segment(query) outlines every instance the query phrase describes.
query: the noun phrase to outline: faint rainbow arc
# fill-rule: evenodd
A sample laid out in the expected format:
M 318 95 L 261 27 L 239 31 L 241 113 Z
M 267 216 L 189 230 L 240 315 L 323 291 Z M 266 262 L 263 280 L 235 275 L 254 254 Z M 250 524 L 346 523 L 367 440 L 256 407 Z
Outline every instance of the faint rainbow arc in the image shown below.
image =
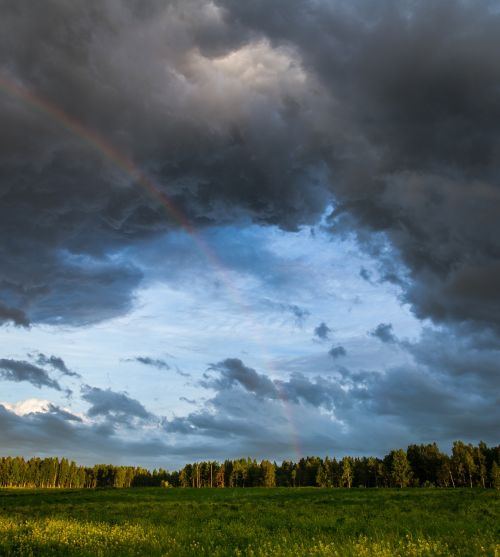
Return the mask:
M 200 250 L 222 277 L 228 288 L 232 289 L 226 270 L 197 232 L 195 228 L 186 216 L 177 208 L 173 202 L 135 163 L 107 141 L 96 132 L 88 128 L 75 118 L 71 116 L 57 106 L 38 95 L 0 75 L 0 89 L 16 99 L 20 99 L 30 106 L 47 115 L 78 137 L 88 143 L 129 176 L 151 196 L 157 200 L 167 211 L 170 216 L 187 232 L 197 245 Z
M 238 291 L 233 285 L 224 266 L 220 263 L 217 257 L 199 235 L 190 221 L 175 205 L 172 201 L 135 163 L 97 133 L 89 128 L 57 106 L 26 88 L 1 75 L 0 76 L 0 89 L 15 99 L 20 99 L 28 105 L 47 115 L 79 138 L 92 146 L 106 158 L 112 162 L 146 191 L 151 196 L 157 200 L 194 241 L 203 255 L 220 276 L 234 301 L 250 315 L 250 307 L 242 301 Z M 282 389 L 278 386 L 278 393 L 283 406 L 290 429 L 290 434 L 296 455 L 300 457 L 302 453 L 293 419 L 286 396 L 282 393 Z M 260 342 L 266 353 L 265 343 Z M 273 371 L 272 367 L 268 365 L 268 370 Z
M 40 96 L 0 75 L 0 88 L 12 97 L 23 100 L 27 104 L 46 114 L 80 138 L 91 145 L 138 183 L 152 195 L 158 199 L 176 221 L 180 225 L 192 235 L 195 230 L 188 220 L 166 195 L 128 158 L 112 145 L 105 140 L 96 132 L 84 126 L 81 122 L 50 102 Z

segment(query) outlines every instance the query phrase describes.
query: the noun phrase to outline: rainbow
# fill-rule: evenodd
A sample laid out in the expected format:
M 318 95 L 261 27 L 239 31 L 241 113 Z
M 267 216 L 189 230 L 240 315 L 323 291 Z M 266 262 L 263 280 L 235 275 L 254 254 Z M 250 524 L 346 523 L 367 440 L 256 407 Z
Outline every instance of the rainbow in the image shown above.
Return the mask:
M 134 162 L 96 132 L 88 128 L 78 120 L 70 115 L 54 104 L 24 87 L 0 75 L 0 89 L 13 98 L 19 100 L 58 123 L 62 127 L 99 152 L 102 156 L 124 172 L 133 182 L 141 187 L 164 208 L 166 212 L 193 240 L 200 251 L 223 280 L 227 287 L 232 290 L 228 274 L 226 270 L 186 216 L 179 210 L 169 196 L 138 167 Z
M 0 89 L 12 97 L 21 101 L 40 112 L 46 115 L 83 141 L 93 147 L 144 189 L 163 206 L 171 217 L 187 232 L 192 236 L 195 232 L 193 226 L 183 213 L 178 209 L 169 197 L 128 158 L 96 132 L 84 126 L 81 122 L 50 102 L 20 85 L 0 75 Z
M 10 97 L 20 101 L 37 111 L 45 115 L 84 142 L 90 145 L 104 157 L 120 169 L 163 207 L 166 212 L 192 239 L 199 250 L 219 276 L 229 294 L 235 303 L 247 314 L 251 313 L 249 306 L 242 301 L 238 291 L 232 283 L 228 272 L 218 258 L 197 231 L 186 215 L 181 212 L 167 194 L 130 159 L 95 131 L 87 127 L 81 122 L 51 102 L 20 84 L 0 74 L 0 89 Z M 301 459 L 302 453 L 290 406 L 285 396 L 280 396 L 289 429 L 290 436 L 297 459 Z M 272 366 L 266 365 L 268 371 L 273 372 Z M 268 353 L 262 341 L 263 353 Z

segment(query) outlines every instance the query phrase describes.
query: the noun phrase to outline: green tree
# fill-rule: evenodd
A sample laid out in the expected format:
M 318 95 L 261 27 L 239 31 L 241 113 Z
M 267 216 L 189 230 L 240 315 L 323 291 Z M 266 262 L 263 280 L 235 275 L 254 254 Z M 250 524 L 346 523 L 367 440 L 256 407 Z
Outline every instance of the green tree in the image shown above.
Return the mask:
M 473 452 L 475 468 L 479 483 L 484 488 L 486 487 L 487 473 L 486 460 L 486 456 L 487 448 L 485 443 L 481 441 L 477 447 L 475 447 Z
M 274 464 L 267 460 L 263 460 L 260 464 L 261 476 L 261 485 L 265 487 L 275 487 L 276 483 L 275 466 Z
M 383 466 L 382 462 L 378 459 L 374 457 L 368 457 L 366 462 L 368 481 L 368 487 L 378 487 L 383 480 Z
M 439 449 L 436 443 L 431 444 L 410 445 L 407 450 L 407 457 L 412 469 L 413 476 L 419 486 L 429 482 L 434 485 L 438 484 L 439 471 L 442 464 L 444 455 Z
M 408 461 L 406 453 L 402 448 L 391 452 L 391 462 L 390 473 L 391 483 L 400 487 L 401 488 L 406 487 L 410 482 L 412 475 L 411 467 Z
M 353 479 L 353 458 L 348 456 L 347 456 L 342 459 L 341 464 L 341 478 L 342 486 L 346 487 L 351 488 Z
M 327 487 L 328 485 L 328 475 L 327 470 L 325 466 L 320 464 L 317 470 L 316 479 L 316 485 L 319 487 Z
M 453 444 L 451 462 L 452 471 L 456 481 L 461 485 L 464 486 L 468 483 L 470 487 L 473 487 L 473 476 L 476 470 L 476 466 L 474 461 L 473 448 L 471 445 L 466 445 L 461 441 L 455 441 Z
M 497 463 L 496 461 L 493 461 L 490 474 L 491 483 L 492 487 L 496 489 L 500 489 L 500 467 Z
M 191 464 L 187 464 L 181 471 L 179 476 L 179 480 L 181 487 L 190 487 L 192 483 L 193 469 L 192 465 Z

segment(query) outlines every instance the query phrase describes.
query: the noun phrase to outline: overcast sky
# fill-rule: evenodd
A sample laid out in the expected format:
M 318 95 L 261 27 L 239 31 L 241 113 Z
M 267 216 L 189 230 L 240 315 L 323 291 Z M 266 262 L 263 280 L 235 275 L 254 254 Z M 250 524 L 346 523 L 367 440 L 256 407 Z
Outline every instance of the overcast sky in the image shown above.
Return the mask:
M 500 3 L 492 0 L 251 0 L 88 0 L 75 2 L 0 0 L 0 454 L 67 456 L 85 464 L 107 462 L 173 468 L 193 460 L 248 456 L 279 460 L 310 455 L 377 455 L 413 443 L 437 441 L 446 450 L 454 440 L 497 442 L 500 419 Z

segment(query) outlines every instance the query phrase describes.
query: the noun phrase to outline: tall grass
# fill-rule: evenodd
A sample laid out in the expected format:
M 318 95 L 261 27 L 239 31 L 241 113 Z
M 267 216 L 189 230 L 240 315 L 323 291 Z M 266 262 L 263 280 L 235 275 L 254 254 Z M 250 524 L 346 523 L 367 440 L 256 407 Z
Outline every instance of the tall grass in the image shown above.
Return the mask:
M 0 556 L 72 556 L 76 555 L 103 556 L 252 556 L 436 556 L 443 555 L 500 557 L 500 494 L 492 490 L 424 490 L 268 489 L 203 490 L 146 488 L 129 490 L 82 491 L 78 490 L 0 490 Z

